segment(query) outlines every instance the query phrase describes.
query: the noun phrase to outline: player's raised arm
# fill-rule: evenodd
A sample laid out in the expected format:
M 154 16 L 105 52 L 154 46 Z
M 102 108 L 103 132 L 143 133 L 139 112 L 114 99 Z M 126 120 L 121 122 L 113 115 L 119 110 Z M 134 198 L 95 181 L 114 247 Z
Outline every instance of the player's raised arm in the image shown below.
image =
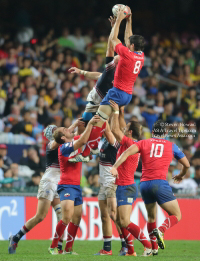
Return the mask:
M 129 37 L 132 35 L 133 35 L 132 28 L 132 12 L 126 20 L 126 25 L 124 37 L 126 47 L 127 46 Z
M 104 134 L 108 142 L 112 145 L 115 143 L 116 139 L 111 131 L 108 121 L 106 125 L 106 129 L 104 133 Z
M 67 129 L 71 132 L 69 133 L 73 133 L 76 127 L 81 126 L 85 126 L 85 122 L 82 121 L 82 118 L 79 118 Z
M 113 109 L 114 112 L 113 113 L 111 121 L 111 130 L 115 137 L 119 143 L 121 142 L 124 136 L 124 134 L 121 129 L 120 127 L 119 120 L 119 107 L 114 101 L 110 100 L 110 104 Z
M 121 155 L 113 166 L 111 170 L 112 171 L 110 171 L 113 176 L 118 176 L 117 168 L 124 162 L 125 162 L 128 157 L 132 155 L 134 155 L 139 152 L 139 150 L 138 146 L 136 146 L 135 144 L 131 146 L 125 151 L 123 151 L 125 152 L 121 154 L 123 155 Z
M 79 69 L 75 67 L 71 67 L 68 71 L 73 74 L 76 74 L 83 75 L 88 78 L 95 80 L 99 80 L 97 79 L 103 74 L 99 72 L 90 72 Z
M 90 121 L 87 126 L 85 130 L 79 139 L 74 142 L 74 151 L 75 151 L 80 148 L 87 143 L 88 140 L 92 129 L 93 125 L 99 121 L 100 119 L 101 118 L 97 115 L 95 115 Z
M 110 33 L 108 40 L 108 44 L 106 53 L 106 57 L 114 57 L 114 48 L 112 42 L 112 36 Z M 116 21 L 116 17 L 109 16 L 111 17 L 107 20 L 109 20 L 111 24 L 111 27 L 112 29 Z
M 118 44 L 122 42 L 118 39 L 119 29 L 120 25 L 122 21 L 126 16 L 128 14 L 125 14 L 123 9 L 119 10 L 117 18 L 115 23 L 111 31 L 111 34 L 110 34 L 113 46 L 115 47 Z

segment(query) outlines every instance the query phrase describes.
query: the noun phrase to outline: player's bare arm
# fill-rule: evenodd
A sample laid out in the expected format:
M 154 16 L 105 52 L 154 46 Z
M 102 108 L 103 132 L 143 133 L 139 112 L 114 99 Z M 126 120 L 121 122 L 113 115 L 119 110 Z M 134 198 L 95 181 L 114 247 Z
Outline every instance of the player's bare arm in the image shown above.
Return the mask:
M 124 10 L 122 9 L 121 9 L 118 14 L 116 21 L 111 31 L 111 35 L 110 33 L 111 37 L 112 43 L 114 47 L 118 44 L 122 42 L 118 39 L 119 29 L 120 25 L 122 21 L 126 16 L 126 14 L 124 14 Z
M 82 70 L 75 67 L 71 67 L 68 71 L 73 74 L 83 75 L 88 78 L 95 80 L 99 80 L 98 79 L 102 74 L 103 73 L 97 72 L 91 72 Z
M 79 139 L 74 142 L 74 149 L 75 151 L 80 148 L 87 143 L 88 140 L 93 126 L 95 123 L 99 122 L 100 118 L 98 115 L 95 115 L 90 121 L 87 126 L 85 130 Z
M 106 53 L 106 57 L 114 57 L 114 48 L 112 43 L 111 34 L 110 35 L 108 39 L 108 44 Z M 110 21 L 111 25 L 112 29 L 116 21 L 116 17 L 109 16 L 111 17 L 108 19 Z
M 126 161 L 126 160 L 129 156 L 134 155 L 137 153 L 138 153 L 139 150 L 137 146 L 135 145 L 130 146 L 122 155 L 121 155 L 113 166 L 110 172 L 111 172 L 112 175 L 117 177 L 118 175 L 117 169 L 122 163 Z
M 110 127 L 108 123 L 108 121 L 106 125 L 106 129 L 104 133 L 104 134 L 108 142 L 112 145 L 114 144 L 116 139 L 115 138 L 112 132 L 111 131 Z
M 187 172 L 190 167 L 190 164 L 187 158 L 185 157 L 181 158 L 180 160 L 178 160 L 183 166 L 183 167 L 180 173 L 174 177 L 173 176 L 174 182 L 174 183 L 178 183 L 177 184 L 181 182 L 183 179 L 183 178 Z
M 69 133 L 73 133 L 76 127 L 83 126 L 85 126 L 85 124 L 82 120 L 82 118 L 79 118 L 67 129 L 71 132 Z
M 132 28 L 132 12 L 128 17 L 127 19 L 126 17 L 126 25 L 124 38 L 126 46 L 127 46 L 129 37 L 132 35 L 133 35 Z M 131 13 L 131 10 L 130 11 Z
M 123 132 L 125 127 L 126 127 L 126 123 L 124 117 L 124 107 L 126 106 L 121 106 L 119 109 L 119 125 L 122 132 Z
M 114 112 L 113 113 L 111 121 L 111 130 L 114 135 L 116 139 L 119 143 L 121 142 L 124 136 L 124 134 L 121 129 L 120 127 L 119 120 L 119 107 L 114 101 L 110 100 L 110 104 L 113 109 Z

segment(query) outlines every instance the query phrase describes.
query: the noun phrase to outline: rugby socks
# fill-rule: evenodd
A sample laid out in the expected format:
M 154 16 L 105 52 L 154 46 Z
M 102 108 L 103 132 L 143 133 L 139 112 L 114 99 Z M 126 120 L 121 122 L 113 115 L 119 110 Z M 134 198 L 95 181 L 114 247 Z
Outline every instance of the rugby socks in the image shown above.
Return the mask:
M 151 243 L 148 241 L 143 232 L 138 226 L 131 222 L 127 227 L 126 229 L 138 240 L 142 243 L 144 247 L 149 248 L 151 249 L 152 247 L 151 248 Z
M 28 232 L 30 231 L 26 228 L 25 224 L 15 236 L 13 236 L 13 241 L 16 243 L 18 243 L 23 236 Z
M 111 237 L 109 236 L 104 236 L 103 239 L 104 239 L 103 250 L 107 251 L 107 252 L 111 251 L 111 243 L 112 235 Z
M 105 130 L 106 126 L 106 122 L 105 122 L 102 127 L 93 126 L 91 131 L 90 136 L 84 150 L 82 154 L 83 157 L 89 156 L 90 154 L 90 149 L 96 149 L 98 148 L 98 144 Z
M 74 224 L 75 223 L 70 222 L 68 227 L 68 231 L 65 250 L 67 252 L 71 252 L 74 241 L 78 230 L 79 226 Z
M 123 235 L 124 234 L 120 234 L 120 236 L 122 248 L 126 248 L 126 244 L 125 239 Z
M 126 229 L 125 228 L 121 228 L 122 233 L 124 238 L 126 242 L 126 246 L 128 249 L 128 254 L 132 254 L 134 253 L 134 249 L 133 242 L 132 243 L 133 238 L 132 234 Z
M 157 241 L 156 237 L 154 236 L 153 231 L 156 227 L 156 222 L 150 223 L 148 221 L 147 226 L 147 227 L 149 235 L 149 236 L 152 246 L 153 251 L 155 249 L 157 250 L 158 249 L 158 245 L 156 241 Z
M 60 252 L 62 249 L 63 240 L 61 238 L 58 243 L 58 247 L 57 247 Z
M 54 248 L 58 247 L 58 243 L 65 230 L 67 226 L 67 224 L 66 224 L 61 220 L 60 220 L 57 225 L 56 227 L 56 231 L 54 235 L 54 237 L 52 243 L 50 247 L 53 248 Z
M 165 233 L 166 230 L 172 227 L 178 223 L 178 220 L 176 216 L 172 215 L 165 219 L 164 223 L 158 228 L 162 233 Z

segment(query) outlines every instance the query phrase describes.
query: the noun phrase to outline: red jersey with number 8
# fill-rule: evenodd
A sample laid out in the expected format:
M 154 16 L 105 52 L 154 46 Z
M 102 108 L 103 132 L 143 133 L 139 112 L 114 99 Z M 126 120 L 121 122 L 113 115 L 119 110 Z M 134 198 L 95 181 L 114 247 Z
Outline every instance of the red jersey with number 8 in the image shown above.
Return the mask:
M 127 47 L 123 46 L 121 42 L 115 46 L 115 51 L 120 57 L 117 68 L 116 69 L 114 77 L 114 87 L 115 87 L 129 94 L 132 94 L 134 84 L 144 64 L 144 53 L 142 52 L 138 52 L 134 51 L 134 52 L 130 51 Z

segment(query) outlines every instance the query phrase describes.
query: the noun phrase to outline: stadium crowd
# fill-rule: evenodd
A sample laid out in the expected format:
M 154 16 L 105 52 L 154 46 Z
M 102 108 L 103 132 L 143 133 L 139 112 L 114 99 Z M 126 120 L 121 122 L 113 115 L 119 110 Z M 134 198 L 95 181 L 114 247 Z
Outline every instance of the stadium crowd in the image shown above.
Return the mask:
M 92 30 L 86 35 L 82 35 L 81 28 L 76 28 L 73 33 L 67 28 L 63 28 L 61 36 L 56 39 L 54 30 L 50 30 L 46 36 L 41 39 L 33 39 L 29 42 L 22 43 L 19 38 L 17 42 L 8 34 L 0 34 L 0 176 L 0 190 L 5 188 L 10 189 L 16 188 L 22 191 L 26 187 L 38 186 L 45 169 L 45 149 L 47 141 L 42 132 L 47 125 L 52 124 L 59 126 L 69 127 L 73 121 L 81 116 L 87 103 L 87 95 L 95 85 L 95 81 L 86 78 L 82 75 L 75 75 L 68 72 L 69 67 L 77 67 L 87 71 L 97 71 L 102 72 L 104 68 L 107 43 L 107 36 L 95 37 Z M 147 43 L 145 49 L 145 64 L 135 84 L 132 102 L 125 109 L 125 120 L 135 119 L 142 123 L 143 127 L 142 140 L 150 137 L 153 124 L 158 119 L 162 119 L 167 122 L 164 127 L 168 129 L 167 139 L 174 141 L 181 147 L 191 164 L 190 170 L 183 181 L 179 184 L 172 184 L 172 177 L 181 171 L 176 161 L 172 161 L 169 169 L 168 178 L 174 192 L 195 196 L 200 186 L 200 40 L 197 36 L 188 34 L 179 35 L 173 34 L 168 38 L 155 33 Z M 86 195 L 97 195 L 99 186 L 98 177 L 98 157 L 83 166 L 82 186 Z M 31 145 L 28 149 L 23 151 L 23 155 L 18 163 L 12 162 L 7 153 L 7 147 L 4 143 L 27 144 Z M 177 86 L 180 82 L 183 86 L 181 94 L 181 104 L 177 103 L 178 90 Z M 158 79 L 157 75 L 176 81 L 177 85 Z M 141 173 L 141 162 L 137 171 Z

